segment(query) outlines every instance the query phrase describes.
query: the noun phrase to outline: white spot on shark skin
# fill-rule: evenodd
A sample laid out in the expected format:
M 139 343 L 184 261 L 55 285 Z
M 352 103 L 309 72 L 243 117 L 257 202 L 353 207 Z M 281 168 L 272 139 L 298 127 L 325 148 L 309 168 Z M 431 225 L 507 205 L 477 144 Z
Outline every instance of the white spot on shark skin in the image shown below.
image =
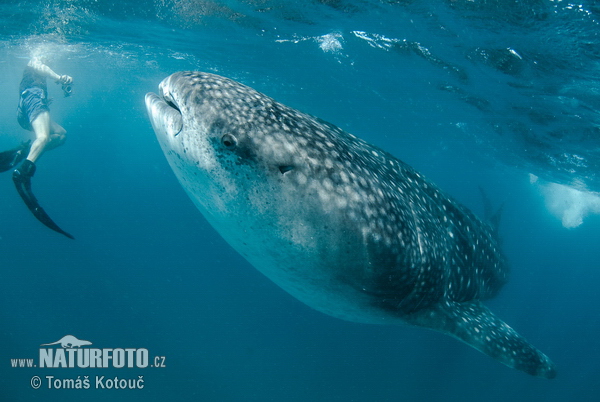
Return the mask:
M 256 91 L 226 78 L 199 72 L 179 72 L 165 79 L 161 85 L 169 89 L 169 103 L 150 93 L 146 99 L 148 113 L 160 144 L 177 177 L 198 208 L 221 235 L 257 269 L 290 294 L 315 309 L 345 320 L 369 323 L 408 323 L 448 333 L 505 364 L 533 374 L 552 379 L 556 372 L 551 361 L 479 303 L 479 299 L 494 295 L 506 280 L 506 265 L 489 228 L 465 208 L 447 196 L 410 167 L 381 150 L 341 130 L 279 103 Z M 169 135 L 165 121 L 174 113 L 169 104 L 177 104 L 185 123 L 179 135 Z M 236 138 L 234 147 L 221 141 L 224 132 Z

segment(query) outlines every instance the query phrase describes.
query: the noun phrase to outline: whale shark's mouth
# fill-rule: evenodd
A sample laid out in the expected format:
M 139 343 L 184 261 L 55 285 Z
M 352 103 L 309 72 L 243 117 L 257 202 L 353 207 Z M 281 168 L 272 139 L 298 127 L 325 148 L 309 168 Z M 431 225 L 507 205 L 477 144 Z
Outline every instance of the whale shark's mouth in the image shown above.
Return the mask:
M 170 97 L 162 95 L 160 96 L 154 93 L 148 93 L 145 98 L 146 108 L 151 121 L 152 125 L 156 132 L 160 132 L 172 137 L 176 136 L 183 130 L 183 118 L 180 110 Z

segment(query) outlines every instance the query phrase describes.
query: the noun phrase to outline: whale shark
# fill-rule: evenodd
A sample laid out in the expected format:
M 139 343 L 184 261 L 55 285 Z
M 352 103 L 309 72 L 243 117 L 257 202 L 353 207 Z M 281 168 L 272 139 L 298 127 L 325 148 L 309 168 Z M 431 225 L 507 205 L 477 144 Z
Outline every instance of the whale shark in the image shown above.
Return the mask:
M 405 324 L 427 328 L 452 336 L 508 366 L 538 377 L 553 378 L 557 374 L 553 362 L 480 302 L 495 296 L 507 280 L 508 266 L 492 226 L 481 220 L 414 169 L 390 154 L 325 121 L 286 106 L 251 88 L 228 78 L 204 72 L 185 71 L 171 74 L 159 84 L 158 94 L 147 93 L 145 100 L 151 124 L 171 168 L 197 208 L 224 239 L 252 265 L 281 288 L 310 307 L 335 317 L 355 322 L 379 324 Z

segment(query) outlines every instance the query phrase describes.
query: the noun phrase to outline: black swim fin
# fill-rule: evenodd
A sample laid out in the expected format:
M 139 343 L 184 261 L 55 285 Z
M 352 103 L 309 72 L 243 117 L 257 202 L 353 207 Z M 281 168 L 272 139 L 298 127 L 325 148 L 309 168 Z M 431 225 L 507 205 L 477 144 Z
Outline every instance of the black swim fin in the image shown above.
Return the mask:
M 62 234 L 71 239 L 74 239 L 74 237 L 60 228 L 48 215 L 39 204 L 31 189 L 31 177 L 35 174 L 36 167 L 34 163 L 28 160 L 25 160 L 19 169 L 14 170 L 13 175 L 13 180 L 19 194 L 29 209 L 38 220 L 50 229 Z
M 28 155 L 31 145 L 31 141 L 23 142 L 19 147 L 6 151 L 0 152 L 0 172 L 4 172 L 11 169 L 17 165 Z

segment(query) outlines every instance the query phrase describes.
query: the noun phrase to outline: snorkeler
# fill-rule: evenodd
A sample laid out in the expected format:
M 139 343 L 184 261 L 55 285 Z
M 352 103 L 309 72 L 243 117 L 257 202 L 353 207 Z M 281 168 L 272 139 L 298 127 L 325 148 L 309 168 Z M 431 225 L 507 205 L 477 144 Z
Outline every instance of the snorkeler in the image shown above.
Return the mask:
M 46 82 L 47 78 L 53 79 L 57 84 L 61 84 L 65 96 L 71 96 L 73 79 L 67 75 L 59 75 L 37 58 L 33 58 L 29 62 L 24 71 L 22 80 L 20 84 L 20 97 L 17 114 L 18 123 L 25 129 L 34 132 L 36 137 L 33 143 L 27 142 L 14 149 L 0 153 L 0 171 L 6 171 L 17 165 L 24 158 L 22 165 L 13 171 L 13 180 L 19 194 L 27 206 L 37 219 L 48 227 L 72 239 L 74 237 L 57 226 L 41 207 L 31 190 L 31 180 L 36 170 L 35 163 L 42 153 L 62 145 L 65 140 L 66 130 L 50 118 L 49 101 Z

